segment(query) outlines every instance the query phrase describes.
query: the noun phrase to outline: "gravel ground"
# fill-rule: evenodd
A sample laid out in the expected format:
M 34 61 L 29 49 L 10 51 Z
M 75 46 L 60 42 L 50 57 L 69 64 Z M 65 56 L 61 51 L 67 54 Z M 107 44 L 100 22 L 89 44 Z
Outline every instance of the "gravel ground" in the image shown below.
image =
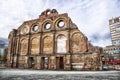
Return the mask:
M 120 71 L 58 71 L 42 70 L 34 70 L 18 69 L 0 69 L 0 80 L 120 80 Z

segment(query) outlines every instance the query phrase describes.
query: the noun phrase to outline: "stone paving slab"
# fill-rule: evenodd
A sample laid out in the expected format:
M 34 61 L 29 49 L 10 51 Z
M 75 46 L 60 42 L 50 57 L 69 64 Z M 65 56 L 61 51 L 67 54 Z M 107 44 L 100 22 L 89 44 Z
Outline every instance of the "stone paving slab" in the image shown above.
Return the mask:
M 0 69 L 0 80 L 120 80 L 120 71 L 55 71 L 39 70 L 29 70 L 13 69 Z

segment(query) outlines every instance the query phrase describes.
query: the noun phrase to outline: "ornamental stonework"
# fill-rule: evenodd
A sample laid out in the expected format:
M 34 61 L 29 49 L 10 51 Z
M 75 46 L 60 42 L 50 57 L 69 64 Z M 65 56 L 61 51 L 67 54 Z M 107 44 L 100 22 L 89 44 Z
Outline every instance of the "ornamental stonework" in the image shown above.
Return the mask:
M 102 70 L 101 55 L 102 53 L 100 48 L 97 48 L 92 45 L 88 40 L 87 38 L 78 28 L 72 21 L 70 17 L 69 17 L 67 13 L 59 14 L 56 9 L 48 9 L 46 10 L 40 14 L 39 18 L 32 20 L 25 21 L 25 22 L 16 29 L 13 29 L 13 31 L 11 31 L 8 37 L 9 41 L 8 51 L 7 60 L 7 65 L 8 67 L 17 68 L 36 69 L 40 69 L 59 70 Z

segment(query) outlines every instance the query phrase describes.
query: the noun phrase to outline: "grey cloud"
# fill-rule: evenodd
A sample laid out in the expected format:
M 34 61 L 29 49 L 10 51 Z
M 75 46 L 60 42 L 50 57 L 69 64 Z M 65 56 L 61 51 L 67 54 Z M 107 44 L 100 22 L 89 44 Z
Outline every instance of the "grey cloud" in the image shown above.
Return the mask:
M 97 43 L 102 43 L 98 45 L 104 44 L 108 44 L 108 41 L 110 46 L 110 44 L 111 38 L 110 33 L 105 33 L 107 34 L 102 35 L 99 33 L 95 33 L 97 34 L 93 34 L 90 38 L 91 43 L 96 44 Z M 106 45 L 101 45 L 104 46 Z M 101 41 L 102 41 L 103 42 L 101 42 Z
M 7 46 L 8 44 L 8 40 L 9 39 L 0 37 L 0 41 L 3 41 Z
M 102 36 L 100 33 L 95 33 L 97 34 L 93 34 L 91 37 L 93 41 L 99 41 L 100 39 L 104 40 L 108 39 L 108 41 L 111 37 L 110 33 L 107 33 Z
M 110 33 L 106 33 L 103 37 L 103 39 L 111 39 L 111 37 Z

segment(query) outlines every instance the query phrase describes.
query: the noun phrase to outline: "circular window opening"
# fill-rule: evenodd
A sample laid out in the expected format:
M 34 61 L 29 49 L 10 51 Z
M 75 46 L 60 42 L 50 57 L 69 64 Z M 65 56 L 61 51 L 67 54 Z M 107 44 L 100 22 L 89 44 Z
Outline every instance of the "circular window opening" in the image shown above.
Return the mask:
M 45 28 L 46 29 L 50 29 L 51 25 L 50 23 L 46 23 Z
M 62 28 L 63 26 L 64 28 L 65 22 L 62 20 L 60 20 L 58 23 L 58 27 Z
M 49 11 L 48 10 L 47 15 L 50 15 L 51 12 Z
M 33 31 L 37 31 L 39 27 L 36 25 L 33 27 Z
M 28 32 L 28 28 L 26 27 L 24 27 L 21 33 L 23 34 Z

